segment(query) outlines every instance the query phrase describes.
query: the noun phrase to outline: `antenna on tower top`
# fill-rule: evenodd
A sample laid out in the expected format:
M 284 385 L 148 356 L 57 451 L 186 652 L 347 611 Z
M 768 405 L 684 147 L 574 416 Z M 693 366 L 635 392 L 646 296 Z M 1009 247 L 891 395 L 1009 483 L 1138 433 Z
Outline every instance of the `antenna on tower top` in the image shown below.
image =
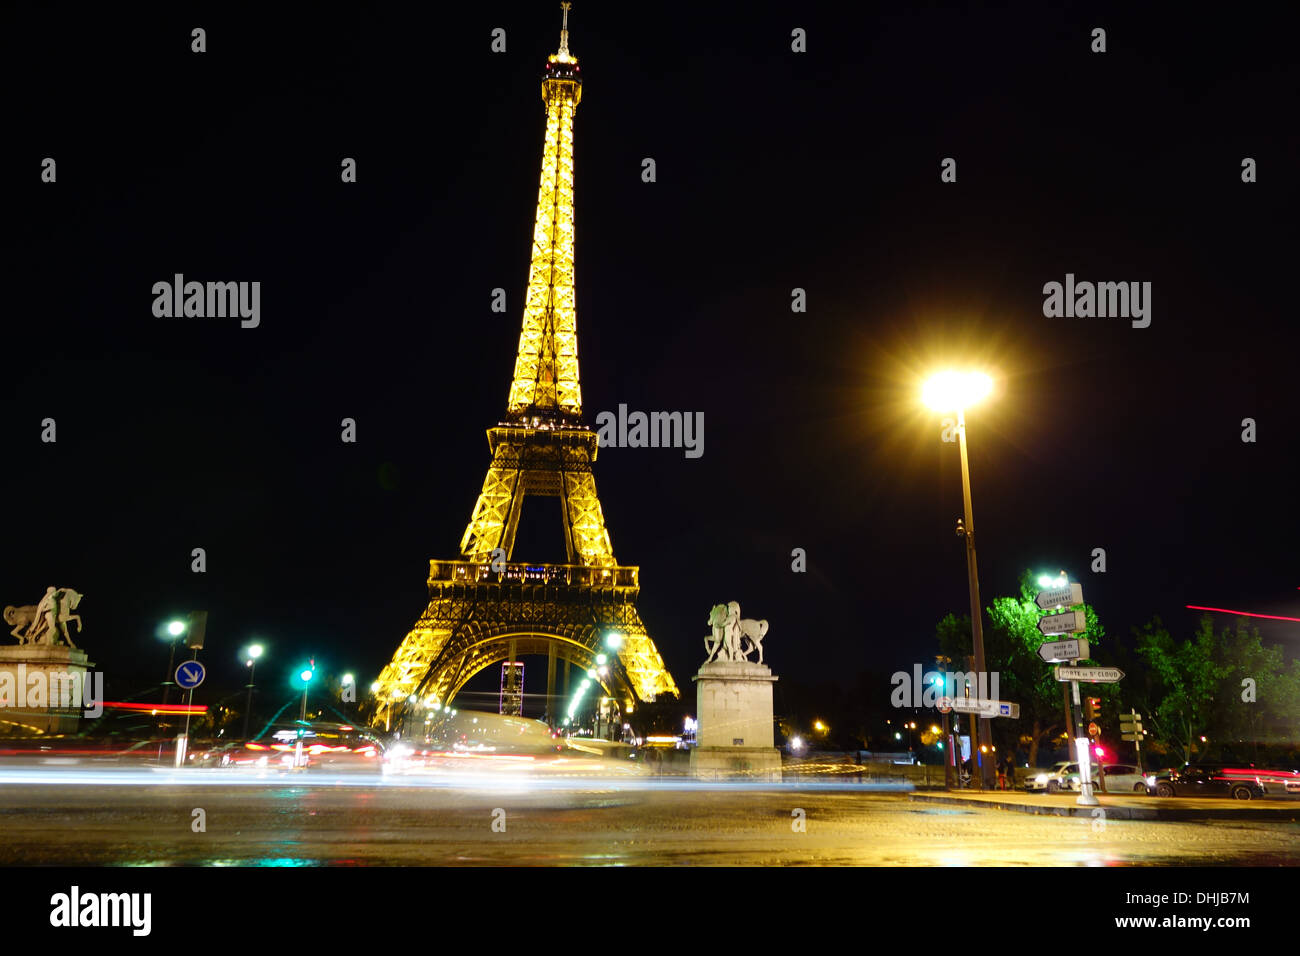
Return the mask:
M 562 26 L 559 50 L 560 55 L 565 56 L 569 56 L 568 43 L 567 16 L 572 4 L 566 0 L 561 5 L 563 12 Z

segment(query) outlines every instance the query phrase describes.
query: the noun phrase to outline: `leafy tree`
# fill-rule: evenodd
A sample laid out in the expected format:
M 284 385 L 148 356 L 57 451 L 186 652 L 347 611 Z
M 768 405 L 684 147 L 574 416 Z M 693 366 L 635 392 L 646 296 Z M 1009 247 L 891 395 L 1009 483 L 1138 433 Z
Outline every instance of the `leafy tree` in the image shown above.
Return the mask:
M 1189 763 L 1203 734 L 1225 759 L 1262 759 L 1258 745 L 1293 740 L 1295 727 L 1300 723 L 1300 661 L 1287 665 L 1281 647 L 1264 647 L 1259 631 L 1239 618 L 1235 626 L 1215 633 L 1211 616 L 1205 615 L 1192 639 L 1179 644 L 1156 617 L 1138 635 L 1137 653 L 1152 665 L 1153 678 L 1147 697 L 1153 729 L 1165 741 L 1177 747 L 1184 761 Z
M 1229 671 L 1217 662 L 1216 639 L 1211 620 L 1207 614 L 1192 639 L 1181 643 L 1175 641 L 1158 616 L 1140 630 L 1135 629 L 1138 655 L 1149 665 L 1158 677 L 1158 688 L 1150 706 L 1150 722 L 1157 735 L 1180 750 L 1186 764 L 1191 762 L 1194 740 L 1209 729 L 1216 689 Z

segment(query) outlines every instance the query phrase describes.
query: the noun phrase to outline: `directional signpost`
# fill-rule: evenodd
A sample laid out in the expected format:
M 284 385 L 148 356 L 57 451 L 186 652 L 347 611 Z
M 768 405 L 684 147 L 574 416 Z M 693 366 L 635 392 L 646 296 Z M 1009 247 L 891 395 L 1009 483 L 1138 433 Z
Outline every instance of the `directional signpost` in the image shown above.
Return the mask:
M 1120 681 L 1125 676 L 1123 671 L 1118 668 L 1110 667 L 1070 666 L 1058 666 L 1054 669 L 1057 681 L 1080 681 L 1096 683 L 1114 683 Z
M 1090 648 L 1086 639 L 1072 639 L 1069 640 L 1045 643 L 1039 647 L 1039 656 L 1045 663 L 1052 663 L 1087 659 L 1090 655 Z
M 1086 616 L 1083 610 L 1047 615 L 1039 620 L 1038 627 L 1041 633 L 1046 636 L 1085 632 L 1087 628 Z
M 1071 667 L 1056 667 L 1057 680 L 1070 680 L 1075 731 L 1084 727 L 1078 685 L 1080 681 L 1118 681 L 1123 674 L 1114 668 L 1077 667 L 1078 662 L 1091 656 L 1087 640 L 1079 638 L 1045 643 L 1039 647 L 1039 656 L 1046 663 L 1070 662 Z M 1045 637 L 1087 632 L 1086 610 L 1080 608 L 1047 615 L 1038 620 L 1038 628 Z M 1047 588 L 1039 592 L 1035 600 L 1038 607 L 1045 610 L 1083 604 L 1082 586 L 1076 583 L 1066 583 Z M 1096 806 L 1100 804 L 1092 790 L 1090 740 L 1080 735 L 1076 740 L 1077 759 L 1080 767 L 1080 793 L 1077 803 L 1084 806 Z M 1113 676 L 1095 676 L 1099 672 Z
M 1039 608 L 1043 610 L 1052 610 L 1063 607 L 1069 607 L 1083 603 L 1081 584 L 1072 583 L 1061 587 L 1051 588 L 1039 592 L 1035 599 Z
M 951 703 L 952 709 L 960 713 L 971 713 L 990 718 L 1003 717 L 1018 719 L 1020 715 L 1020 707 L 1018 703 L 990 699 L 968 698 L 952 698 Z

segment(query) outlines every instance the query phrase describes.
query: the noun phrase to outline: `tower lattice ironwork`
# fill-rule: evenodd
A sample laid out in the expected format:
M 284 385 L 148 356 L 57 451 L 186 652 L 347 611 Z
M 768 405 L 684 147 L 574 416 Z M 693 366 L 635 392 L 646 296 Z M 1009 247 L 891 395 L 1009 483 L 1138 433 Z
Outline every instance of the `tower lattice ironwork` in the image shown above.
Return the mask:
M 418 731 L 414 716 L 449 702 L 471 677 L 492 664 L 532 653 L 548 657 L 547 713 L 553 721 L 559 712 L 556 679 L 557 660 L 582 669 L 627 710 L 662 695 L 679 693 L 638 613 L 639 568 L 617 564 L 596 490 L 593 470 L 598 448 L 597 434 L 583 424 L 577 352 L 574 264 L 573 126 L 583 87 L 577 59 L 568 52 L 567 3 L 563 3 L 564 20 L 558 52 L 548 57 L 542 82 L 546 126 L 530 267 L 519 346 L 504 419 L 487 431 L 492 460 L 460 546 L 459 561 L 430 561 L 429 604 L 374 685 L 377 721 Z M 529 495 L 560 497 L 567 561 L 564 565 L 515 563 L 513 550 L 524 499 Z

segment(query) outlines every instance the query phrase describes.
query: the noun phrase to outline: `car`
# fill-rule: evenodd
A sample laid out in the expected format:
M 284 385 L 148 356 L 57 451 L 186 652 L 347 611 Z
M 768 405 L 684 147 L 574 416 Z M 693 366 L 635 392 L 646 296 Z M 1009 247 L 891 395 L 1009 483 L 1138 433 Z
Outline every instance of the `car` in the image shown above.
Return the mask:
M 1046 771 L 1035 772 L 1031 769 L 1027 773 L 1024 783 L 1024 788 L 1030 792 L 1041 792 L 1056 793 L 1064 789 L 1068 789 L 1071 776 L 1077 779 L 1079 774 L 1079 764 L 1066 761 L 1059 761 Z
M 1150 794 L 1163 797 L 1185 796 L 1198 797 L 1228 797 L 1239 800 L 1247 800 L 1264 797 L 1266 792 L 1260 777 L 1261 771 L 1251 768 L 1235 768 L 1218 765 L 1197 765 L 1150 775 L 1147 779 L 1147 789 Z
M 204 749 L 194 749 L 188 756 L 189 765 L 205 767 L 268 767 L 282 769 L 298 767 L 322 770 L 378 770 L 385 754 L 385 746 L 374 734 L 365 729 L 342 724 L 319 723 L 283 725 L 257 740 L 225 743 Z
M 1105 778 L 1106 792 L 1113 793 L 1139 792 L 1145 794 L 1148 790 L 1146 777 L 1135 765 L 1107 764 L 1105 768 Z M 1067 782 L 1068 788 L 1074 791 L 1081 790 L 1080 777 L 1077 771 Z M 1091 764 L 1092 780 L 1095 790 L 1100 789 L 1100 780 L 1097 764 Z

